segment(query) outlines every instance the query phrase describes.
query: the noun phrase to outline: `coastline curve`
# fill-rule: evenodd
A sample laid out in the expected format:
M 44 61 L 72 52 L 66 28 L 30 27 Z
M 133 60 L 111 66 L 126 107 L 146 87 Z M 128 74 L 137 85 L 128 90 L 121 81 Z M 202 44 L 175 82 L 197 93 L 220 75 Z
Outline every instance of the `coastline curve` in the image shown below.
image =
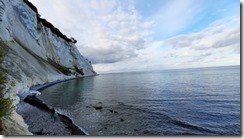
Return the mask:
M 45 113 L 50 115 L 56 111 L 55 109 L 51 107 L 46 104 L 41 100 L 36 97 L 36 96 L 40 94 L 41 91 L 49 87 L 59 83 L 75 79 L 78 79 L 76 78 L 70 78 L 72 79 L 63 80 L 59 80 L 52 82 L 45 83 L 41 85 L 38 85 L 30 87 L 29 90 L 24 93 L 19 94 L 20 102 L 17 106 L 17 113 L 18 113 L 24 118 L 27 125 L 30 126 L 30 123 L 26 122 L 27 118 L 31 118 L 32 114 L 30 112 L 29 114 L 24 112 L 26 109 L 22 108 L 27 106 L 28 105 L 30 105 L 26 107 L 34 107 L 38 108 L 36 109 L 34 110 L 36 113 L 36 110 L 39 109 L 39 112 L 41 109 L 41 113 Z M 60 113 L 57 111 L 61 122 L 65 125 L 68 131 L 70 131 L 70 134 L 65 133 L 68 135 L 90 135 L 85 130 L 75 124 L 71 118 L 65 115 Z M 47 132 L 43 132 L 43 131 L 42 127 L 38 132 L 29 131 L 31 132 L 35 135 L 50 135 L 51 131 Z M 41 123 L 33 123 L 37 125 Z M 33 109 L 31 108 L 26 108 L 29 109 Z

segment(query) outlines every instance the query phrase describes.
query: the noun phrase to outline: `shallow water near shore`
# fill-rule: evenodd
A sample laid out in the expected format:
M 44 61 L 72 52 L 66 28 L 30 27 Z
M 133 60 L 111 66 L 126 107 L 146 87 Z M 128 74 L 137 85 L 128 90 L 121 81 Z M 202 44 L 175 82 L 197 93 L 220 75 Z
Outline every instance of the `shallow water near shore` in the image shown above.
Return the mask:
M 91 135 L 240 135 L 240 66 L 231 66 L 227 67 L 204 68 L 192 69 L 168 70 L 149 72 L 143 72 L 104 74 L 98 76 L 81 78 L 57 84 L 45 89 L 39 97 L 47 104 L 53 107 L 63 114 L 68 116 L 78 125 Z

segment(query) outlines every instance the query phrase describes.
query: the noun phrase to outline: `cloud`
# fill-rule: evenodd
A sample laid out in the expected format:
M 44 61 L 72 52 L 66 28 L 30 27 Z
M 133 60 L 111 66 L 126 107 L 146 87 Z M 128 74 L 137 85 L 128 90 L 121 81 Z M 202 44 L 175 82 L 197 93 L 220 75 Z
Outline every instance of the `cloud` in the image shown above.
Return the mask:
M 119 6 L 112 11 L 105 15 L 93 15 L 98 20 L 89 19 L 93 26 L 88 27 L 90 33 L 82 37 L 82 42 L 78 43 L 79 48 L 94 64 L 99 63 L 112 63 L 117 62 L 131 58 L 137 56 L 136 51 L 144 48 L 144 44 L 145 40 L 144 41 L 145 32 L 150 32 L 147 29 L 149 25 L 145 27 L 140 25 L 143 21 L 140 20 L 140 16 L 134 9 L 130 2 L 127 7 L 122 7 L 121 1 L 116 4 Z
M 50 21 L 68 36 L 73 37 L 78 41 L 77 44 L 78 48 L 84 56 L 91 60 L 93 64 L 100 63 L 112 63 L 128 59 L 137 56 L 136 51 L 144 48 L 145 37 L 152 33 L 148 30 L 153 24 L 153 22 L 145 22 L 141 20 L 141 17 L 135 9 L 134 5 L 134 1 L 128 0 L 121 1 L 117 0 L 74 0 L 71 2 L 66 0 L 52 1 L 43 0 L 43 1 L 32 0 L 32 2 L 38 3 L 40 5 L 47 3 L 50 5 L 56 5 L 52 6 L 53 14 L 48 14 L 42 9 L 39 10 L 40 14 L 45 13 L 45 17 Z
M 146 44 L 145 48 L 137 51 L 137 57 L 132 58 L 127 61 L 122 61 L 115 64 L 101 65 L 94 65 L 99 71 L 106 72 L 106 67 L 108 66 L 110 70 L 117 72 L 121 71 L 140 70 L 156 70 L 172 68 L 183 68 L 200 67 L 217 66 L 236 65 L 240 64 L 240 24 L 239 17 L 231 17 L 233 18 L 228 18 L 217 21 L 199 32 L 179 35 L 166 39 L 158 41 L 152 41 Z
M 173 37 L 167 40 L 167 44 L 168 43 L 174 48 L 191 47 L 192 49 L 199 50 L 209 49 L 225 47 L 237 45 L 240 43 L 240 30 L 239 17 L 235 17 L 235 18 L 221 20 L 211 25 L 207 28 L 199 32 L 190 34 L 188 35 L 181 35 Z
M 47 9 L 40 11 L 41 14 L 45 13 L 46 18 L 50 21 L 68 36 L 72 36 L 78 40 L 77 46 L 81 53 L 95 64 L 100 63 L 112 63 L 130 59 L 131 58 L 138 56 L 137 51 L 144 49 L 146 42 L 151 39 L 155 32 L 159 33 L 166 32 L 169 34 L 174 33 L 180 30 L 190 23 L 191 19 L 198 14 L 199 8 L 192 0 L 187 0 L 183 2 L 174 0 L 175 1 L 167 1 L 158 11 L 155 15 L 145 20 L 137 11 L 135 8 L 135 1 L 125 0 L 121 1 L 117 0 L 92 0 L 88 1 L 84 0 L 73 0 L 72 2 L 64 0 L 55 1 L 42 0 L 44 1 L 30 0 L 40 5 L 50 3 L 49 5 L 56 5 L 49 8 L 53 10 L 52 14 L 46 13 Z M 184 12 L 184 16 L 178 16 L 183 14 Z M 156 30 L 152 30 L 153 27 Z
M 176 0 L 156 1 L 161 4 L 155 11 L 152 6 L 152 12 L 146 17 L 140 14 L 135 7 L 135 2 L 140 2 L 135 0 L 75 0 L 71 1 L 63 0 L 54 1 L 46 0 L 30 0 L 36 5 L 43 5 L 38 8 L 41 15 L 56 26 L 65 34 L 70 37 L 74 37 L 78 41 L 77 44 L 79 51 L 92 62 L 96 71 L 103 72 L 141 70 L 151 70 L 167 68 L 174 68 L 197 67 L 208 66 L 231 65 L 240 63 L 240 17 L 230 17 L 216 21 L 208 26 L 208 24 L 214 20 L 204 22 L 206 15 L 210 15 L 203 6 L 204 1 L 196 2 L 193 0 L 188 0 L 180 1 Z M 191 27 L 203 17 L 204 17 L 199 28 L 192 33 L 195 26 Z M 188 34 L 178 34 L 189 28 Z
M 164 40 L 161 46 L 167 46 L 168 50 L 164 51 L 162 55 L 165 60 L 163 61 L 170 61 L 174 64 L 177 60 L 178 66 L 182 63 L 182 65 L 186 64 L 189 66 L 206 66 L 211 63 L 212 65 L 217 64 L 214 66 L 220 65 L 225 63 L 226 65 L 231 64 L 238 64 L 240 60 L 240 22 L 239 17 L 231 17 L 233 18 L 228 18 L 217 21 L 208 27 L 196 33 L 186 34 L 179 35 L 168 39 Z M 232 59 L 234 58 L 237 61 L 232 63 L 225 62 L 227 58 Z M 218 63 L 213 61 L 218 61 Z M 227 60 L 230 61 L 232 60 Z
M 134 9 L 132 3 L 128 2 L 127 6 L 121 7 L 127 2 L 123 3 L 116 1 L 117 8 L 105 15 L 99 16 L 94 13 L 94 17 L 99 21 L 90 19 L 90 22 L 92 22 L 93 26 L 88 27 L 90 32 L 90 36 L 86 35 L 83 37 L 82 42 L 78 44 L 80 50 L 84 52 L 85 56 L 92 60 L 93 63 L 112 63 L 128 59 L 137 56 L 136 51 L 144 48 L 144 41 L 145 43 L 144 37 L 145 33 L 149 27 L 151 23 L 144 23 L 140 20 L 140 16 Z M 142 24 L 148 25 L 145 27 L 140 25 Z
M 155 25 L 154 31 L 162 37 L 158 39 L 160 39 L 174 35 L 185 29 L 190 25 L 196 22 L 197 22 L 199 14 L 203 11 L 203 8 L 201 8 L 201 1 L 196 2 L 195 0 L 183 0 L 185 1 L 177 0 L 169 0 L 171 1 L 166 1 L 164 4 L 157 13 L 150 17 L 149 16 L 149 20 L 155 20 L 156 24 Z

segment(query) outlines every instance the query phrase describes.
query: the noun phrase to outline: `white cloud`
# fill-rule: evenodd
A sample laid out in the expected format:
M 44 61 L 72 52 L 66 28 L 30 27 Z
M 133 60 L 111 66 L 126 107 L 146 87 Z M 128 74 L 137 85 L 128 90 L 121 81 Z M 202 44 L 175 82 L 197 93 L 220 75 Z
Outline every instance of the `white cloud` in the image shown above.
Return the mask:
M 98 73 L 103 72 L 141 70 L 148 70 L 168 68 L 177 68 L 211 66 L 231 65 L 240 63 L 240 21 L 239 17 L 228 18 L 221 20 L 215 22 L 206 28 L 197 32 L 193 33 L 177 35 L 167 39 L 155 41 L 153 37 L 157 35 L 162 36 L 170 36 L 176 34 L 190 25 L 197 21 L 197 17 L 202 11 L 201 4 L 191 0 L 178 1 L 174 0 L 167 1 L 156 14 L 146 19 L 143 18 L 134 7 L 136 1 L 126 0 L 75 0 L 71 1 L 63 0 L 54 1 L 44 0 L 31 0 L 36 5 L 43 5 L 48 7 L 38 7 L 40 14 L 57 27 L 65 34 L 70 37 L 75 37 L 78 41 L 77 45 L 81 53 L 91 60 L 95 69 Z
M 155 28 L 154 30 L 163 37 L 167 37 L 176 34 L 187 27 L 195 22 L 197 22 L 199 14 L 200 13 L 201 13 L 203 9 L 201 7 L 201 1 L 196 2 L 195 0 L 171 0 L 166 2 L 156 14 L 149 18 L 149 20 L 155 20 L 156 24 L 155 23 Z
M 159 42 L 157 46 L 147 52 L 147 50 L 143 50 L 144 55 L 147 55 L 148 62 L 152 61 L 156 63 L 161 63 L 161 67 L 167 68 L 171 68 L 207 66 L 212 66 L 231 65 L 240 63 L 240 22 L 239 17 L 234 17 L 218 21 L 207 28 L 199 32 L 195 33 L 179 35 Z M 153 53 L 153 55 L 150 59 L 150 57 Z
M 186 47 L 190 47 L 197 50 L 208 49 L 224 47 L 227 47 L 233 45 L 238 45 L 240 42 L 240 24 L 239 17 L 235 17 L 235 18 L 221 20 L 211 25 L 207 28 L 197 33 L 193 33 L 188 35 L 182 35 L 173 37 L 169 39 L 168 40 L 169 45 L 173 46 L 175 48 Z
M 145 48 L 137 51 L 137 57 L 131 59 L 127 61 L 122 61 L 115 64 L 110 64 L 104 65 L 100 64 L 94 66 L 100 72 L 112 71 L 117 72 L 123 71 L 144 70 L 152 70 L 172 68 L 181 68 L 200 67 L 217 66 L 236 65 L 240 65 L 240 24 L 239 17 L 234 17 L 218 21 L 203 30 L 196 33 L 186 34 L 179 35 L 171 38 L 159 41 L 153 41 L 147 44 Z M 201 49 L 198 47 L 204 47 Z
M 155 26 L 155 22 L 153 21 L 148 21 L 143 23 L 140 25 L 144 28 L 150 28 L 154 26 Z
M 134 1 L 128 0 L 129 1 L 109 0 L 73 0 L 72 2 L 65 0 L 52 1 L 42 0 L 44 1 L 30 0 L 41 5 L 41 4 L 50 3 L 50 5 L 55 5 L 52 14 L 45 14 L 46 18 L 50 21 L 68 36 L 72 36 L 78 40 L 77 44 L 78 48 L 86 58 L 87 57 L 94 63 L 112 63 L 116 62 L 137 56 L 136 51 L 144 48 L 144 37 L 149 35 L 151 32 L 148 30 L 153 23 L 151 22 L 143 22 L 140 15 L 137 12 L 134 7 Z M 40 9 L 40 14 L 45 13 L 45 9 Z

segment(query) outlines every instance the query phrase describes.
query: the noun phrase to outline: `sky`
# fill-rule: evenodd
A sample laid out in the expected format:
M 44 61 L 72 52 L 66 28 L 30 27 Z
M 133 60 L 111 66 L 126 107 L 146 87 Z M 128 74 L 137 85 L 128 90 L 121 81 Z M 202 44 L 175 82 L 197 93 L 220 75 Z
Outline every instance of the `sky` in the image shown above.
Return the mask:
M 240 1 L 236 0 L 136 0 L 49 0 L 28 0 L 36 6 L 41 17 L 46 19 L 56 27 L 60 29 L 61 32 L 69 37 L 74 37 L 77 41 L 76 45 L 83 56 L 89 59 L 92 63 L 94 70 L 99 73 L 122 72 L 156 70 L 206 67 L 221 66 L 240 65 Z

